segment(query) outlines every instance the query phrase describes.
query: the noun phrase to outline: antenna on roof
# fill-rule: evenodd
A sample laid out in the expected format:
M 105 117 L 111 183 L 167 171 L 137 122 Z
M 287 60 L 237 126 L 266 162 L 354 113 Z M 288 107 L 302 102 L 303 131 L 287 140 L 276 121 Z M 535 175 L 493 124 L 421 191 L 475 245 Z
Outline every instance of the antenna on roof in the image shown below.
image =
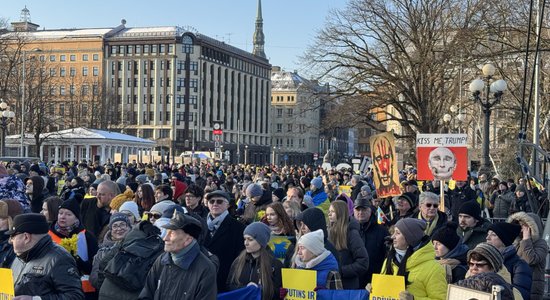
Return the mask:
M 227 37 L 227 43 L 230 44 L 231 42 L 231 35 L 234 33 L 226 33 Z

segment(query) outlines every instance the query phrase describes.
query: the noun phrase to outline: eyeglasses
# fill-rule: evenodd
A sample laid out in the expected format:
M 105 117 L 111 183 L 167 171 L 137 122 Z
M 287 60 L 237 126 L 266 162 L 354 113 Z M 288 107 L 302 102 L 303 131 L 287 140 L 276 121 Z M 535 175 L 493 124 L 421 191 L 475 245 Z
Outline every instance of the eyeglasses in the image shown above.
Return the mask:
M 212 200 L 208 200 L 208 203 L 212 205 L 215 204 L 220 205 L 224 203 L 225 201 L 226 200 L 218 199 L 210 199 Z
M 434 208 L 438 208 L 439 204 L 427 203 L 425 203 L 425 205 L 427 208 L 431 208 L 433 206 Z
M 113 224 L 112 227 L 113 230 L 121 229 L 125 229 L 127 228 L 127 224 L 125 223 L 121 223 L 123 224 Z
M 154 212 L 147 212 L 144 214 L 148 216 L 148 218 L 153 218 L 157 219 L 161 217 L 162 215 L 162 214 Z
M 476 263 L 472 262 L 468 262 L 468 266 L 471 268 L 472 267 L 480 268 L 485 266 L 489 264 L 486 262 L 480 262 Z

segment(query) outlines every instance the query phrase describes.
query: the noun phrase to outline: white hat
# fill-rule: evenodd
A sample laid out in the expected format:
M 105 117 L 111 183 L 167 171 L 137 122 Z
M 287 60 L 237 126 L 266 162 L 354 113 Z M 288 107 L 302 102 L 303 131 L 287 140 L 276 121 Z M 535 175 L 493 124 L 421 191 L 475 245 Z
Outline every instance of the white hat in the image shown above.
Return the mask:
M 120 207 L 118 211 L 120 212 L 127 211 L 131 212 L 134 216 L 137 221 L 141 220 L 140 219 L 140 217 L 137 203 L 136 203 L 133 201 L 125 201 Z
M 302 236 L 299 241 L 298 244 L 300 244 L 315 255 L 316 256 L 317 256 L 321 254 L 326 250 L 324 246 L 324 236 L 322 228 L 312 232 L 310 232 Z

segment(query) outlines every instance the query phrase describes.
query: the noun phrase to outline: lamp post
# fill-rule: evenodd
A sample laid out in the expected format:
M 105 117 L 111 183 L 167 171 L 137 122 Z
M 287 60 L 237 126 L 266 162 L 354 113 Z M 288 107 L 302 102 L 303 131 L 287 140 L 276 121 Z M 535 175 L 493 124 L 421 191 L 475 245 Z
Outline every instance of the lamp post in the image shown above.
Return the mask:
M 1 114 L 0 119 L 0 126 L 2 130 L 2 136 L 0 148 L 0 156 L 5 156 L 5 143 L 6 131 L 9 124 L 11 124 L 15 116 L 15 113 L 9 109 L 8 105 L 4 100 L 0 99 L 0 110 Z
M 244 164 L 247 165 L 248 163 L 248 145 L 243 146 L 245 147 L 244 154 Z
M 480 105 L 484 114 L 482 149 L 482 161 L 479 173 L 491 173 L 489 153 L 489 133 L 491 109 L 500 102 L 503 94 L 507 87 L 507 82 L 501 79 L 497 80 L 492 80 L 494 74 L 496 69 L 492 64 L 485 64 L 482 69 L 482 72 L 485 80 L 479 78 L 472 81 L 469 86 L 469 89 L 472 94 L 473 101 L 478 102 Z M 481 93 L 485 88 L 485 97 L 481 97 Z M 490 96 L 492 92 L 493 97 Z

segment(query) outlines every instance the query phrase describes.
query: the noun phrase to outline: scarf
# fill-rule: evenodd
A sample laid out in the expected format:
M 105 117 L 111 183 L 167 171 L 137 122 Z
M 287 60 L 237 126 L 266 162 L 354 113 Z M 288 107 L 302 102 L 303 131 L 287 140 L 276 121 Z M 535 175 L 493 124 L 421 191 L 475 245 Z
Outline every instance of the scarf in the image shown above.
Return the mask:
M 395 257 L 398 262 L 401 263 L 402 260 L 406 254 L 407 250 L 405 249 L 406 250 L 395 249 L 396 255 Z
M 193 239 L 193 240 L 189 245 L 178 252 L 176 253 L 170 253 L 172 260 L 174 263 L 174 264 L 178 265 L 179 261 L 183 260 L 186 254 L 191 250 L 193 246 L 197 243 L 195 239 Z
M 307 262 L 304 262 L 300 259 L 298 255 L 295 256 L 295 263 L 297 267 L 305 269 L 311 269 L 320 263 L 328 257 L 331 253 L 330 251 L 326 250 L 323 253 Z
M 59 232 L 61 234 L 66 237 L 70 237 L 72 232 L 78 228 L 80 227 L 80 221 L 77 219 L 75 223 L 72 226 L 60 227 L 57 221 L 54 226 L 55 231 Z
M 217 230 L 220 226 L 223 221 L 228 214 L 229 214 L 227 210 L 220 215 L 214 218 L 213 218 L 211 214 L 209 213 L 207 217 L 207 223 L 208 229 L 211 233 L 213 235 Z
M 422 217 L 422 213 L 419 213 L 418 218 L 425 221 L 427 225 L 425 230 L 425 234 L 429 236 L 431 236 L 431 235 L 435 228 L 438 222 L 439 215 L 437 212 L 435 218 L 431 221 L 426 220 Z

